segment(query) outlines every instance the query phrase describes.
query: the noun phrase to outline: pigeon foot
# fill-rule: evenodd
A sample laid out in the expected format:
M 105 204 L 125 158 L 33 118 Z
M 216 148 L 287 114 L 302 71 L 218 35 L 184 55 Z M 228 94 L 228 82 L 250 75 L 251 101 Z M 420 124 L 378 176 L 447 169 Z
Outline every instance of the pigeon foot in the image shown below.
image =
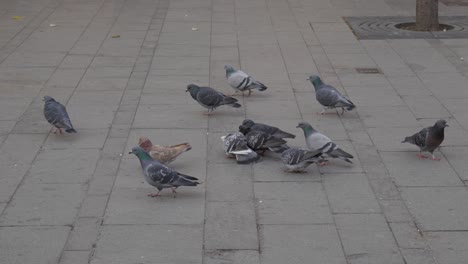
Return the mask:
M 429 157 L 426 156 L 421 154 L 417 154 L 417 157 L 420 159 L 425 159 Z
M 432 154 L 431 160 L 440 161 L 441 159 L 442 158 L 438 158 L 433 155 Z
M 328 165 L 328 161 L 322 161 L 324 162 L 320 162 L 319 161 L 318 166 L 322 167 Z
M 158 193 L 154 194 L 148 194 L 149 197 L 156 197 L 161 196 L 159 191 Z

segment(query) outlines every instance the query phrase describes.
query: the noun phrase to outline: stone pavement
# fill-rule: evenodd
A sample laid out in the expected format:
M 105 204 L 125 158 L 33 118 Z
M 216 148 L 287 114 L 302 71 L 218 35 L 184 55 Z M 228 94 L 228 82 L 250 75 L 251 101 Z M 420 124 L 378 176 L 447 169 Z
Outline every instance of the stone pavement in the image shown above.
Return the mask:
M 357 40 L 343 21 L 341 16 L 413 15 L 414 0 L 143 0 L 0 0 L 0 263 L 116 264 L 143 263 L 172 264 L 257 264 L 346 264 L 462 264 L 468 260 L 468 193 L 465 155 L 468 151 L 468 65 L 462 58 L 468 58 L 468 40 Z M 323 169 L 311 166 L 308 174 L 285 174 L 277 160 L 267 158 L 256 165 L 240 166 L 225 158 L 219 137 L 234 130 L 245 117 L 273 124 L 298 135 L 290 144 L 304 147 L 302 132 L 295 127 L 300 120 L 308 121 L 335 140 L 357 158 L 352 166 L 335 161 Z M 137 159 L 127 153 L 141 135 L 147 136 L 156 143 L 167 144 L 189 141 L 194 147 L 172 164 L 177 170 L 200 178 L 205 183 L 197 188 L 181 188 L 176 200 L 166 191 L 161 199 L 146 197 L 154 189 L 145 183 Z M 239 99 L 244 107 L 236 109 L 221 106 L 209 119 L 201 114 L 204 110 L 185 93 L 187 83 L 209 85 L 225 92 L 232 92 L 226 83 L 223 66 L 226 62 L 241 68 L 271 87 L 265 92 Z M 315 101 L 313 89 L 306 79 L 310 73 L 318 73 L 328 82 L 349 95 L 358 107 L 343 116 L 314 114 L 321 109 Z M 416 147 L 399 143 L 403 137 L 433 123 L 443 117 L 449 123 L 439 162 L 416 159 Z M 42 115 L 42 95 L 51 95 L 66 104 L 78 135 L 54 136 Z M 442 15 L 467 15 L 468 7 L 449 7 L 440 5 Z M 355 67 L 379 67 L 384 74 L 357 74 Z

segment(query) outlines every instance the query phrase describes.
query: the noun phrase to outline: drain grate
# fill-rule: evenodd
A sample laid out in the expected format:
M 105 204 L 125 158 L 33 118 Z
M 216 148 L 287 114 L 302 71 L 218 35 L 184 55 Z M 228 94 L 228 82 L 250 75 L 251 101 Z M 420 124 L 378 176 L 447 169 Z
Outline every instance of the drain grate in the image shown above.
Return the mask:
M 453 29 L 447 31 L 429 32 L 422 32 L 406 30 L 397 28 L 396 25 L 403 23 L 410 23 L 415 21 L 415 17 L 344 17 L 344 19 L 352 30 L 358 39 L 415 39 L 419 38 L 430 39 L 465 38 L 468 38 L 468 16 L 452 16 L 450 17 L 440 17 L 439 20 L 441 24 L 446 24 L 453 27 Z
M 382 72 L 377 68 L 355 68 L 358 73 L 363 74 L 379 74 Z
M 447 6 L 468 6 L 468 0 L 440 0 L 440 2 Z

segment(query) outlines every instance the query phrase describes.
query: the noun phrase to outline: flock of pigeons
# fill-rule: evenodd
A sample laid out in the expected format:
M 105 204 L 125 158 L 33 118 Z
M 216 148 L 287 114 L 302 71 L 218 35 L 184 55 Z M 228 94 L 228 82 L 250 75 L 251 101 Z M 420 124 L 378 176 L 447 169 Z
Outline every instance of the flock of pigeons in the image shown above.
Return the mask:
M 225 153 L 229 157 L 236 158 L 238 164 L 250 164 L 260 161 L 267 150 L 279 154 L 286 169 L 291 172 L 304 172 L 309 165 L 316 163 L 321 167 L 328 163 L 328 158 L 336 158 L 352 164 L 353 156 L 342 149 L 327 136 L 317 131 L 308 122 L 300 122 L 297 127 L 303 130 L 306 142 L 307 149 L 287 146 L 286 138 L 295 138 L 295 136 L 276 127 L 246 119 L 239 127 L 239 131 L 221 137 Z M 157 193 L 148 195 L 154 197 L 160 195 L 160 191 L 169 187 L 175 195 L 177 187 L 184 186 L 196 186 L 201 183 L 198 178 L 182 174 L 167 166 L 171 162 L 175 160 L 182 153 L 191 149 L 190 144 L 186 143 L 170 146 L 153 145 L 149 139 L 142 136 L 139 140 L 139 146 L 134 147 L 130 153 L 137 156 L 143 169 L 145 180 L 151 185 L 158 189 Z M 234 89 L 234 93 L 228 96 L 209 87 L 201 87 L 194 84 L 189 84 L 186 91 L 196 101 L 209 111 L 203 114 L 210 115 L 215 108 L 225 105 L 237 108 L 241 107 L 237 99 L 230 97 L 239 92 L 248 92 L 249 97 L 253 90 L 263 91 L 267 90 L 267 86 L 240 70 L 236 70 L 231 65 L 225 65 L 227 83 Z M 439 120 L 432 126 L 423 129 L 411 136 L 405 138 L 402 143 L 407 142 L 418 146 L 420 150 L 418 158 L 428 158 L 420 153 L 424 151 L 431 153 L 433 160 L 441 160 L 432 153 L 438 148 L 444 139 L 444 128 L 448 126 L 446 120 Z M 323 106 L 323 111 L 319 114 L 324 114 L 327 109 L 341 108 L 343 112 L 353 110 L 356 106 L 333 86 L 325 84 L 319 76 L 313 75 L 308 78 L 315 89 L 317 101 Z M 55 127 L 54 134 L 77 133 L 72 124 L 65 107 L 50 96 L 44 96 L 44 115 L 47 121 Z

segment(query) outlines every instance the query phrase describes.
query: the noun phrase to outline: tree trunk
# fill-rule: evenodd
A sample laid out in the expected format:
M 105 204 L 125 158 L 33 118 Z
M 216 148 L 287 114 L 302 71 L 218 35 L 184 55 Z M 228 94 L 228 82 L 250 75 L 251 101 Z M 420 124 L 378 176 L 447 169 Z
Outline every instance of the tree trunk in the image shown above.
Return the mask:
M 419 31 L 437 31 L 441 29 L 439 29 L 438 8 L 438 0 L 416 0 L 416 22 L 415 29 Z

